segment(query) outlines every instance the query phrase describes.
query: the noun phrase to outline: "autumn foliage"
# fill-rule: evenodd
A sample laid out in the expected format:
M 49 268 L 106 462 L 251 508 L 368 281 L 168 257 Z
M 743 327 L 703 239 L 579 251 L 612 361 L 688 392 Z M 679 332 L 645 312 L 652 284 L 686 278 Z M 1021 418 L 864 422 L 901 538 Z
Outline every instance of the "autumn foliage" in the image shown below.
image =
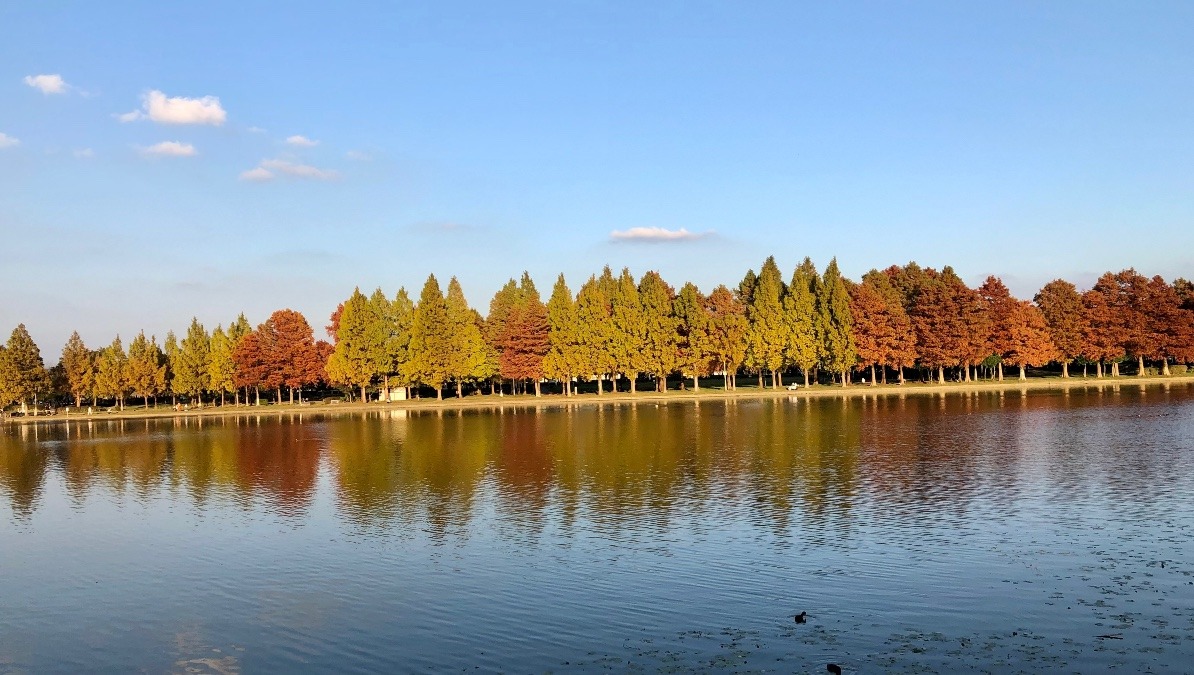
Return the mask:
M 806 385 L 827 381 L 847 386 L 859 377 L 873 385 L 893 377 L 902 383 L 908 372 L 923 380 L 1003 378 L 1005 365 L 1017 369 L 1022 380 L 1030 369 L 1056 364 L 1064 378 L 1075 364 L 1099 377 L 1118 376 L 1123 363 L 1137 374 L 1170 373 L 1172 364 L 1194 363 L 1194 284 L 1181 278 L 1171 283 L 1130 269 L 1102 274 L 1085 292 L 1061 278 L 1045 284 L 1030 300 L 1017 299 L 995 275 L 971 289 L 950 266 L 938 270 L 911 263 L 868 272 L 856 283 L 842 276 L 834 259 L 821 274 L 806 257 L 786 280 L 774 258 L 768 258 L 758 270 L 749 270 L 733 290 L 721 284 L 706 295 L 690 282 L 676 289 L 653 270 L 636 279 L 627 268 L 615 275 L 609 267 L 588 279 L 574 295 L 561 274 L 544 304 L 529 274 L 508 282 L 492 297 L 485 317 L 469 305 L 459 280 L 451 277 L 445 294 L 432 275 L 415 303 L 402 288 L 391 299 L 378 290 L 368 297 L 357 290 L 334 310 L 325 329 L 334 342 L 317 341 L 306 317 L 290 308 L 276 311 L 254 329 L 244 316 L 210 331 L 194 318 L 181 340 L 168 331 L 163 346 L 142 331 L 125 347 L 119 336 L 101 350 L 88 349 L 77 332 L 70 337 L 51 378 L 28 331 L 20 325 L 0 349 L 0 407 L 17 403 L 24 407 L 57 396 L 76 405 L 103 400 L 122 408 L 130 395 L 149 403 L 167 395 L 172 403 L 243 402 L 302 400 L 304 390 L 333 385 L 368 399 L 372 388 L 387 399 L 398 385 L 411 395 L 430 387 L 440 398 L 449 386 L 458 397 L 470 392 L 542 394 L 544 383 L 556 383 L 561 393 L 636 391 L 642 379 L 659 392 L 673 386 L 702 387 L 702 378 L 719 375 L 722 388 L 735 389 L 739 373 L 749 373 L 761 386 L 784 387 L 796 375 Z

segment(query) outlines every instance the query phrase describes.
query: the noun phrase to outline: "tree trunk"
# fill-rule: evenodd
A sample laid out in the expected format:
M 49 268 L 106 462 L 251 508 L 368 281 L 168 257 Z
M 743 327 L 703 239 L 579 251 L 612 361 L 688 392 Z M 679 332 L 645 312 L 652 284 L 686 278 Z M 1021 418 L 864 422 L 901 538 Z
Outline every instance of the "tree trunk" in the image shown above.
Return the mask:
M 871 373 L 871 377 L 870 386 L 877 386 L 876 377 L 876 373 L 875 364 L 872 364 L 870 369 Z M 884 377 L 885 379 L 885 372 Z
M 1136 376 L 1141 377 L 1145 376 L 1145 368 L 1143 356 L 1138 356 L 1138 372 Z
M 699 375 L 694 375 L 693 378 L 693 385 L 694 391 L 699 391 Z
M 458 379 L 455 384 L 456 386 L 456 392 L 457 398 L 463 398 L 462 391 L 462 382 Z
M 850 381 L 850 375 L 848 370 L 842 370 L 841 373 L 842 386 L 843 388 L 848 386 Z
M 534 383 L 535 387 L 535 396 L 540 398 L 541 394 L 541 383 L 539 379 L 535 379 Z
M 764 378 L 763 371 L 761 368 L 758 372 L 758 379 L 760 391 L 765 388 L 764 383 Z
M 998 362 L 996 367 L 997 369 L 997 377 L 1000 382 L 1004 381 L 1004 374 L 1002 366 L 1002 361 Z
M 1019 364 L 1019 380 L 1024 381 L 1026 380 L 1026 368 L 1024 364 Z
M 437 400 L 441 401 L 443 400 L 442 393 L 442 385 L 436 387 L 436 394 Z
M 628 376 L 629 384 L 629 391 L 632 395 L 636 393 L 636 387 L 637 373 L 633 373 Z
M 1166 377 L 1170 376 L 1170 370 L 1168 364 L 1168 360 L 1166 356 L 1162 361 L 1162 369 L 1161 374 Z
M 900 385 L 904 385 L 905 381 L 904 367 L 901 365 L 897 367 L 898 375 L 898 381 Z
M 255 405 L 259 407 L 261 403 L 260 396 L 260 388 L 257 386 L 254 387 L 255 393 Z
M 1062 375 L 1063 379 L 1070 378 L 1068 368 L 1068 361 L 1062 360 L 1062 366 L 1063 370 Z
M 943 385 L 945 381 L 944 374 L 944 366 L 938 366 L 938 382 Z
M 288 387 L 289 402 L 290 406 L 294 404 L 294 387 Z
M 1112 377 L 1119 377 L 1120 375 L 1119 362 L 1117 361 L 1112 363 Z

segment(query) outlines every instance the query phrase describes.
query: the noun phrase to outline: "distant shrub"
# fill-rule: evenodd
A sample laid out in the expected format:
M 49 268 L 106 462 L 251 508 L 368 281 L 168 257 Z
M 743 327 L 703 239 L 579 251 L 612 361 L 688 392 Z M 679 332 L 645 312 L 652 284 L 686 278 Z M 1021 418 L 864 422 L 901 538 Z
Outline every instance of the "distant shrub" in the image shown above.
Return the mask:
M 1159 373 L 1158 368 L 1154 367 L 1146 367 L 1144 370 L 1144 376 L 1157 376 Z
M 1189 366 L 1182 364 L 1174 364 L 1170 366 L 1171 374 L 1176 375 L 1183 375 L 1187 373 L 1189 369 Z

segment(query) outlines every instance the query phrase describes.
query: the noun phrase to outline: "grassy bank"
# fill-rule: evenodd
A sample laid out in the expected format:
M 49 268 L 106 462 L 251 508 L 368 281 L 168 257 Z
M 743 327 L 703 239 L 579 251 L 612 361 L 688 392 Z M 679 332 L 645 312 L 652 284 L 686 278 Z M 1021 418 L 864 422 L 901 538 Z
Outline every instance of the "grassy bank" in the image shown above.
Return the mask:
M 729 391 L 718 388 L 658 392 L 583 394 L 567 397 L 555 394 L 538 397 L 531 395 L 476 395 L 439 401 L 425 398 L 389 403 L 370 402 L 366 403 L 322 402 L 252 406 L 211 406 L 177 412 L 168 405 L 148 409 L 127 407 L 124 411 L 62 412 L 48 416 L 8 417 L 6 422 L 19 424 L 61 422 L 66 421 L 196 417 L 214 417 L 232 415 L 339 415 L 388 410 L 426 410 L 493 409 L 519 407 L 558 407 L 682 401 L 741 399 L 900 396 L 1012 391 L 1019 392 L 1135 386 L 1194 386 L 1194 375 L 1176 375 L 1167 377 L 1071 378 L 1034 378 L 1029 380 L 979 381 L 967 383 L 916 383 L 876 385 L 856 384 L 846 387 L 834 385 L 815 385 L 797 390 L 745 387 Z

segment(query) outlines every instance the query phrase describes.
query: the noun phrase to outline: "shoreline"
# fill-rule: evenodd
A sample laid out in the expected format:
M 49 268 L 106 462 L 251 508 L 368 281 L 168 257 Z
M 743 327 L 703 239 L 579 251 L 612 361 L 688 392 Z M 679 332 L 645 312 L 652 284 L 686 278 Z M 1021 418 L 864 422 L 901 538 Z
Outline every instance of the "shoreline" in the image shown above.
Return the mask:
M 161 419 L 179 418 L 309 414 L 320 416 L 337 416 L 396 410 L 416 411 L 453 410 L 495 410 L 509 408 L 552 408 L 578 406 L 728 400 L 758 400 L 776 398 L 851 398 L 995 392 L 1055 391 L 1126 386 L 1194 385 L 1194 374 L 1146 377 L 1124 376 L 1116 378 L 1073 377 L 1066 379 L 1056 377 L 1025 380 L 981 381 L 957 383 L 856 384 L 846 387 L 838 385 L 815 385 L 794 390 L 751 387 L 737 390 L 712 389 L 658 392 L 589 393 L 567 397 L 556 393 L 537 397 L 530 395 L 473 395 L 457 399 L 410 399 L 398 402 L 269 404 L 265 405 L 215 406 L 177 412 L 171 408 L 129 409 L 120 412 L 70 413 L 5 418 L 3 422 L 17 424 L 50 424 L 78 421 Z

